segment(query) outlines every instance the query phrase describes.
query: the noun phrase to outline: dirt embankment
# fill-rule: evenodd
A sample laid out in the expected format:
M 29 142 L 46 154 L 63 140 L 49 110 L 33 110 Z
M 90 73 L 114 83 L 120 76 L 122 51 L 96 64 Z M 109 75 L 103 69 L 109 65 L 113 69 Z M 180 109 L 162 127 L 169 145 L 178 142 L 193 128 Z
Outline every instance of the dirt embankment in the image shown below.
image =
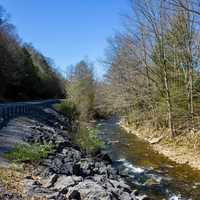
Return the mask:
M 120 124 L 122 128 L 124 128 L 127 132 L 135 135 L 151 144 L 152 148 L 157 152 L 167 157 L 171 160 L 177 162 L 175 163 L 183 164 L 187 164 L 193 168 L 196 169 L 200 170 L 200 148 L 199 144 L 200 138 L 200 133 L 196 133 L 192 132 L 188 133 L 189 134 L 180 135 L 174 138 L 171 137 L 168 130 L 165 129 L 161 130 L 155 130 L 151 128 L 143 126 L 144 127 L 137 128 L 133 125 L 128 125 L 127 123 L 121 122 Z

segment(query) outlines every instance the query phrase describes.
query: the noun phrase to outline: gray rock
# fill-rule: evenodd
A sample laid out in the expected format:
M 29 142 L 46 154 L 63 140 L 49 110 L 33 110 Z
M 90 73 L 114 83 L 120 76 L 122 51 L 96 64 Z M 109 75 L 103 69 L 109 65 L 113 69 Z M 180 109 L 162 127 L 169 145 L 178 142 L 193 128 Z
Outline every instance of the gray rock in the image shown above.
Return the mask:
M 74 186 L 75 184 L 75 180 L 72 178 L 74 177 L 68 176 L 63 175 L 59 177 L 58 178 L 54 185 L 54 189 L 61 190 L 63 190 L 65 188 L 69 188 L 70 186 Z
M 119 199 L 126 200 L 132 200 L 133 199 L 129 193 L 125 192 L 124 192 L 120 194 Z
M 125 181 L 119 180 L 109 180 L 109 181 L 112 185 L 114 188 L 118 188 L 124 190 L 122 191 L 126 191 L 130 192 L 131 190 L 130 191 L 130 186 L 128 186 L 128 185 L 123 182 Z
M 86 181 L 81 182 L 77 185 L 73 187 L 69 188 L 68 197 L 72 194 L 74 190 L 79 192 L 81 197 L 81 199 L 88 200 L 94 200 L 98 199 L 105 200 L 111 200 L 111 194 L 104 189 L 104 188 L 93 181 L 89 180 L 84 180 Z
M 1 184 L 0 186 L 0 200 L 23 200 L 23 197 L 22 199 L 21 195 L 16 194 L 11 192 L 8 192 Z
M 47 188 L 43 188 L 39 182 L 38 184 L 38 182 L 31 179 L 25 179 L 24 184 L 27 187 L 24 187 L 24 189 L 23 193 L 26 194 L 27 198 L 30 199 L 33 197 L 38 198 L 42 198 L 40 197 L 47 198 L 49 196 L 55 196 L 59 194 L 54 192 L 56 191 L 53 191 Z
M 51 175 L 51 176 L 41 180 L 40 183 L 41 183 L 43 187 L 48 188 L 53 186 L 56 181 L 57 181 L 59 176 L 56 174 L 55 174 Z
M 75 190 L 71 192 L 69 196 L 69 200 L 81 200 L 81 196 L 79 192 L 76 190 Z
M 152 200 L 152 199 L 145 195 L 141 195 L 143 196 L 139 196 L 135 199 L 140 200 Z
M 101 153 L 97 155 L 97 158 L 101 160 L 102 162 L 102 160 L 109 164 L 112 164 L 112 160 L 108 154 L 104 153 Z

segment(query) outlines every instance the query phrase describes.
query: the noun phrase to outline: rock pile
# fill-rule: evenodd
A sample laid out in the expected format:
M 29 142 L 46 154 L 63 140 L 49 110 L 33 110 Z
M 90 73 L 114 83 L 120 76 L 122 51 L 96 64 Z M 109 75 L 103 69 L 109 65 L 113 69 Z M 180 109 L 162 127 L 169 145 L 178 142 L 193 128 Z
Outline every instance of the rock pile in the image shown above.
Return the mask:
M 12 193 L 13 192 L 8 192 L 1 184 L 0 187 L 0 200 L 22 200 L 22 197 L 20 195 Z
M 26 199 L 73 200 L 145 200 L 149 199 L 148 197 L 139 195 L 137 191 L 132 189 L 123 179 L 119 172 L 112 167 L 112 162 L 108 155 L 100 153 L 96 155 L 90 155 L 81 150 L 79 147 L 71 142 L 68 132 L 62 127 L 67 127 L 63 118 L 54 111 L 50 109 L 46 109 L 38 115 L 38 114 L 30 120 L 27 117 L 26 124 L 26 137 L 23 139 L 28 143 L 38 143 L 42 144 L 51 143 L 55 147 L 48 157 L 48 158 L 41 161 L 34 171 L 31 176 L 27 176 L 24 180 L 24 193 L 27 197 Z M 6 198 L 9 200 L 14 198 Z M 18 200 L 22 200 L 19 197 Z
M 39 142 L 44 143 L 49 142 L 55 145 L 55 151 L 46 159 L 41 162 L 34 173 L 34 177 L 40 177 L 36 180 L 32 177 L 26 177 L 25 182 L 26 187 L 25 192 L 29 198 L 35 197 L 39 198 L 44 197 L 51 199 L 63 200 L 67 199 L 88 200 L 136 200 L 149 199 L 145 196 L 136 196 L 137 192 L 133 191 L 120 176 L 119 172 L 111 166 L 111 160 L 108 155 L 102 154 L 100 153 L 93 157 L 80 150 L 80 148 L 72 143 L 65 132 L 57 129 L 58 130 L 45 126 L 39 126 L 34 128 L 38 134 L 34 137 L 30 137 L 31 142 Z

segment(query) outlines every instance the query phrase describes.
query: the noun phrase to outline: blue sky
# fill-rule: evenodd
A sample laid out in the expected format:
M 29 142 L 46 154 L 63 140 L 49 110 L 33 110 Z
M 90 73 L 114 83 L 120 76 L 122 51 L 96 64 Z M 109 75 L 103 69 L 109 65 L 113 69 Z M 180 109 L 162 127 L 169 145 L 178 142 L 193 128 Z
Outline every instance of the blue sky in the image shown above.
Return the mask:
M 0 4 L 7 10 L 11 17 L 11 21 L 17 28 L 18 33 L 24 42 L 30 42 L 39 50 L 47 56 L 52 58 L 59 67 L 65 72 L 67 66 L 77 63 L 78 61 L 87 56 L 93 62 L 94 62 L 98 77 L 101 77 L 105 70 L 98 61 L 99 59 L 103 58 L 105 49 L 107 45 L 106 39 L 110 36 L 112 36 L 115 30 L 120 30 L 122 19 L 120 15 L 127 12 L 128 8 L 128 0 L 0 0 Z

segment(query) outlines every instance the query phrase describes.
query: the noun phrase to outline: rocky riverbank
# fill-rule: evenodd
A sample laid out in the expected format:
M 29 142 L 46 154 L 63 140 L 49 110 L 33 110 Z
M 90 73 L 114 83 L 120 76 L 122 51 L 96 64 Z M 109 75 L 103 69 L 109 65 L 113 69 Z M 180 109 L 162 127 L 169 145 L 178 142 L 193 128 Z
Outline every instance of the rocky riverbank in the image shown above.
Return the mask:
M 142 139 L 148 142 L 156 152 L 162 154 L 171 160 L 179 164 L 186 164 L 188 165 L 194 169 L 200 170 L 200 150 L 197 146 L 196 142 L 192 142 L 190 141 L 196 140 L 196 141 L 200 139 L 199 133 L 195 133 L 191 132 L 186 135 L 180 135 L 175 138 L 171 138 L 171 137 L 167 131 L 168 130 L 164 130 L 156 131 L 148 127 L 143 127 L 137 128 L 136 129 L 134 125 L 131 125 L 121 121 L 120 126 L 129 133 L 133 134 Z M 191 144 L 195 144 L 192 147 Z
M 5 187 L 0 184 L 0 200 L 23 200 L 21 196 L 21 195 L 11 192 L 7 191 L 7 189 L 5 189 Z
M 150 199 L 145 195 L 141 195 L 127 184 L 118 171 L 112 167 L 112 162 L 108 155 L 100 153 L 92 156 L 81 150 L 77 145 L 73 144 L 69 136 L 67 121 L 52 109 L 44 109 L 44 110 L 29 117 L 15 119 L 3 130 L 11 134 L 12 131 L 21 133 L 20 136 L 16 133 L 17 142 L 30 143 L 37 143 L 44 144 L 49 143 L 53 144 L 54 148 L 47 158 L 34 165 L 34 170 L 31 170 L 21 181 L 23 184 L 23 189 L 21 192 L 20 196 L 12 195 L 7 198 L 3 197 L 2 199 L 27 199 L 48 199 L 63 200 L 67 199 L 102 200 L 141 200 Z M 11 140 L 7 139 L 7 145 L 15 145 L 11 142 L 14 138 Z M 6 137 L 5 135 L 3 136 L 2 131 L 0 132 L 1 137 Z M 31 169 L 33 169 L 33 165 L 29 164 Z

